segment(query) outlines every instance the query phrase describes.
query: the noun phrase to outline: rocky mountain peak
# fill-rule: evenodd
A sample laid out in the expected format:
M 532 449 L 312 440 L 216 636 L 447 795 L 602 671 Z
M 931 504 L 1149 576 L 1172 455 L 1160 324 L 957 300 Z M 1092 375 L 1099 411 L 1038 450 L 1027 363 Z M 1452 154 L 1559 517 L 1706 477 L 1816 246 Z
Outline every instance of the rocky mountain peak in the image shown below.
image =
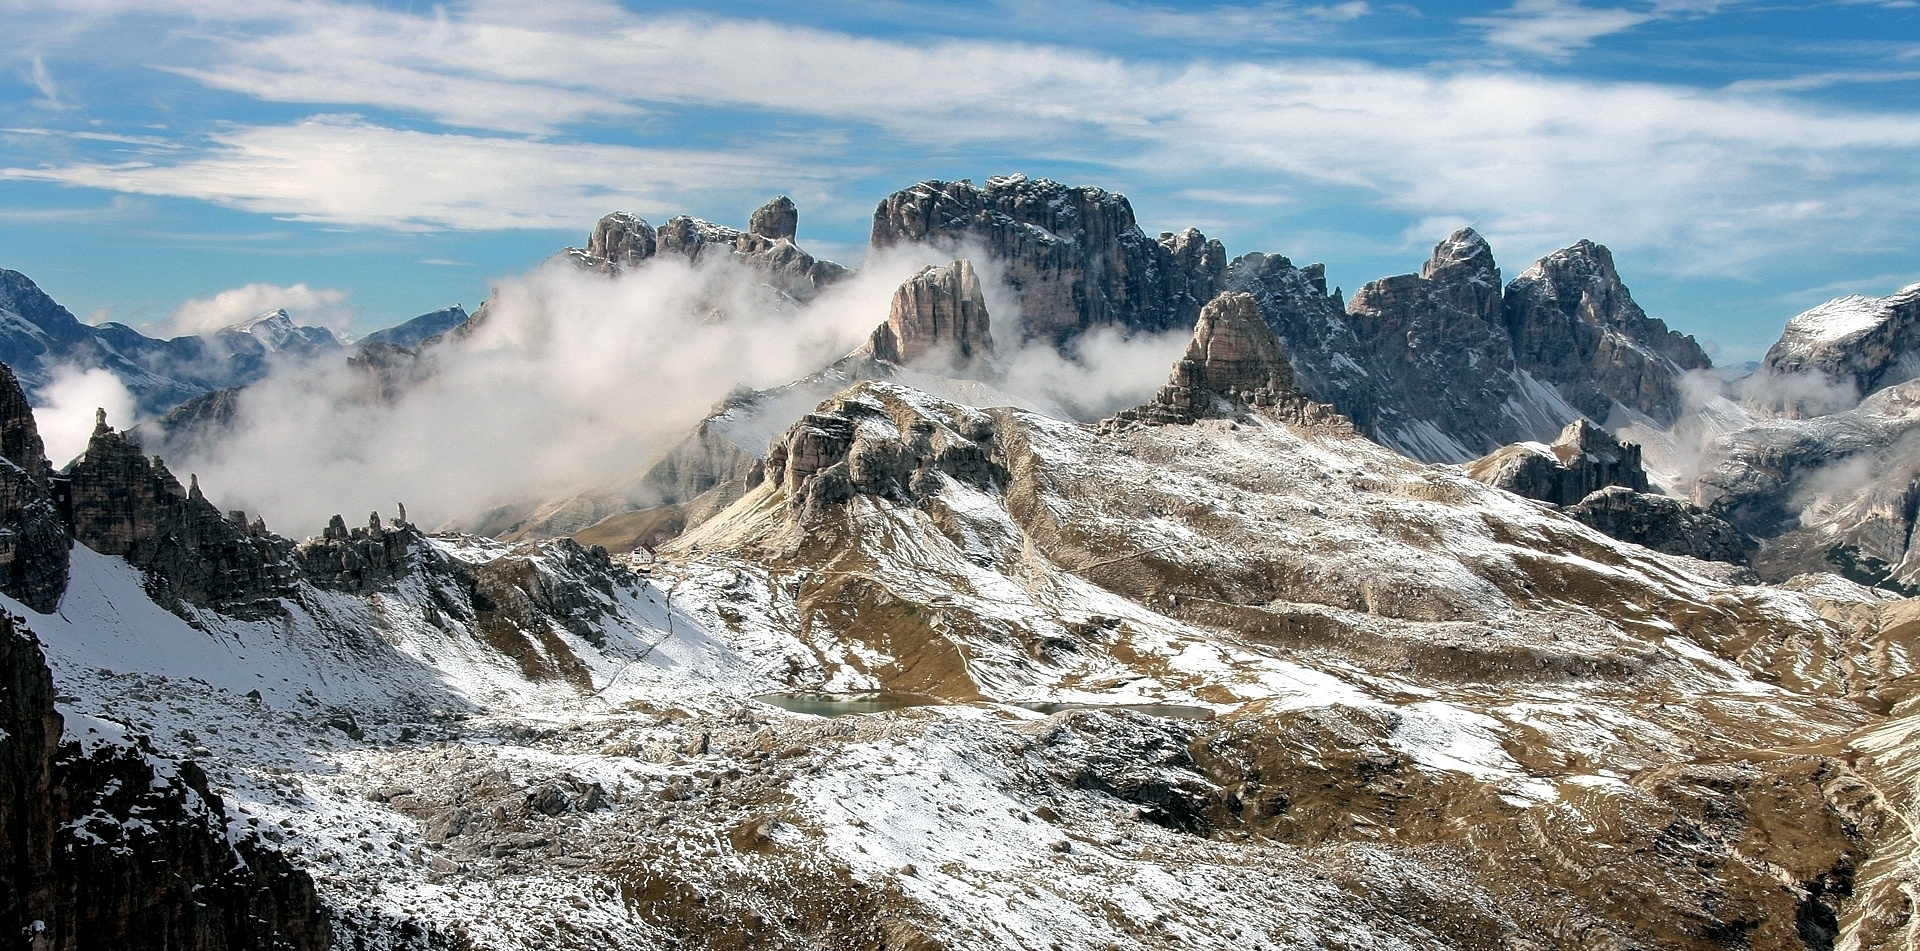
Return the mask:
M 598 221 L 586 248 L 568 248 L 560 252 L 580 267 L 616 275 L 659 255 L 675 254 L 694 264 L 720 254 L 763 274 L 766 286 L 792 300 L 810 300 L 824 287 L 850 272 L 838 263 L 813 258 L 792 242 L 799 214 L 792 200 L 781 195 L 756 211 L 746 232 L 687 215 L 676 216 L 656 228 L 628 212 L 612 212 Z M 467 326 L 474 326 L 486 309 L 484 304 Z
M 748 232 L 776 241 L 782 239 L 793 240 L 797 233 L 798 211 L 794 202 L 788 196 L 780 195 L 769 201 L 754 212 L 749 221 Z
M 910 364 L 935 351 L 947 351 L 956 370 L 993 351 L 989 316 L 979 280 L 969 260 L 961 259 L 940 267 L 926 267 L 903 283 L 894 293 L 887 322 L 876 329 L 870 341 L 875 358 L 902 365 Z
M 1469 227 L 1460 229 L 1436 245 L 1430 259 L 1422 265 L 1420 276 L 1428 280 L 1445 281 L 1463 280 L 1499 288 L 1499 271 L 1489 244 L 1478 232 Z
M 617 272 L 651 258 L 656 252 L 656 233 L 654 228 L 642 218 L 627 212 L 616 211 L 605 216 L 597 222 L 586 249 L 586 257 L 608 272 Z
M 1688 371 L 1710 367 L 1712 363 L 1693 338 L 1669 330 L 1663 321 L 1649 317 L 1631 298 L 1606 247 L 1584 239 L 1537 262 L 1507 286 L 1502 316 L 1520 368 L 1542 381 L 1555 385 L 1570 405 L 1592 419 L 1606 421 L 1618 405 L 1652 418 L 1662 425 L 1672 424 L 1684 407 L 1679 380 Z
M 28 399 L 10 368 L 0 364 L 0 457 L 0 535 L 0 589 L 37 611 L 50 612 L 56 608 L 67 585 L 70 535 L 51 496 L 50 468 Z
M 831 507 L 861 494 L 907 505 L 939 494 L 946 479 L 987 491 L 1005 483 L 1006 469 L 995 459 L 993 420 L 977 410 L 934 400 L 893 383 L 871 381 L 859 384 L 824 403 L 771 441 L 765 462 L 766 481 L 787 493 L 789 511 L 805 523 Z

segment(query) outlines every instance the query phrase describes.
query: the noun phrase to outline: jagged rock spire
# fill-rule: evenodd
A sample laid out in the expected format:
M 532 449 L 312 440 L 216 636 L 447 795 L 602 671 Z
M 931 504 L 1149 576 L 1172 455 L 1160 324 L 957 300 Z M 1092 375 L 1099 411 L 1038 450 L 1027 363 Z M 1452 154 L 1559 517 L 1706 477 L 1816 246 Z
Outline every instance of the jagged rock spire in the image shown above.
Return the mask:
M 887 322 L 876 329 L 870 341 L 875 358 L 901 365 L 910 364 L 934 351 L 951 350 L 953 367 L 961 368 L 976 358 L 993 353 L 989 314 L 979 280 L 969 260 L 961 259 L 942 267 L 927 267 L 902 284 L 894 294 Z

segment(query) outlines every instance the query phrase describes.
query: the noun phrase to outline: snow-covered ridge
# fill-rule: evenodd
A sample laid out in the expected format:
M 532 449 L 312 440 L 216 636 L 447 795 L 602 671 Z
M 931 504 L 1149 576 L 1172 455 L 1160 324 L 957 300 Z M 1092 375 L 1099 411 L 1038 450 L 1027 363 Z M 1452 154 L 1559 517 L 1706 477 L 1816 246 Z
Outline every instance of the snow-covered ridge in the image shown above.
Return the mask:
M 1893 307 L 1899 303 L 1920 295 L 1920 283 L 1913 283 L 1886 297 L 1871 297 L 1855 294 L 1831 300 L 1789 319 L 1778 346 L 1787 347 L 1834 344 L 1867 332 L 1889 319 Z

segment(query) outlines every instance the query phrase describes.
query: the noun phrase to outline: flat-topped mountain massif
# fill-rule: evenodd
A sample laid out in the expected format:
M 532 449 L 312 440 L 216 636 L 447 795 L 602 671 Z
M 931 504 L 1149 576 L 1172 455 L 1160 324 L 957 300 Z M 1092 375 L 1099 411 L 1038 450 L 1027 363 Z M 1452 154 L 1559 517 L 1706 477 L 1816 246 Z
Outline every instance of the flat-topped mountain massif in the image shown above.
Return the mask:
M 523 499 L 459 531 L 423 531 L 402 509 L 296 541 L 165 464 L 261 419 L 244 373 L 201 391 L 139 347 L 106 347 L 11 271 L 1 305 L 17 337 L 43 345 L 0 381 L 0 851 L 0 932 L 31 948 L 1062 948 L 1911 949 L 1920 755 L 1911 691 L 1920 629 L 1914 287 L 1886 299 L 1845 298 L 1796 318 L 1755 375 L 1721 386 L 1699 346 L 1635 305 L 1606 248 L 1583 239 L 1504 280 L 1487 241 L 1469 228 L 1446 237 L 1417 272 L 1330 293 L 1321 266 L 1226 249 L 1193 229 L 1148 237 L 1120 194 L 1012 176 L 914 185 L 879 203 L 873 246 L 924 255 L 861 345 L 787 386 L 734 393 L 636 472 L 558 499 Z M 776 313 L 817 305 L 856 274 L 800 250 L 799 209 L 782 197 L 753 213 L 746 229 L 612 213 L 555 265 L 590 282 L 626 280 L 659 262 L 738 270 Z M 352 345 L 263 364 L 266 375 L 334 362 L 367 382 L 347 399 L 402 406 L 462 347 L 490 345 L 492 303 L 423 316 Z M 1101 335 L 1178 336 L 1162 382 L 1133 405 L 1089 419 L 1081 395 L 1038 387 L 1014 368 L 1029 347 L 1072 360 Z M 145 381 L 146 427 L 101 417 L 79 459 L 48 461 L 32 409 L 38 378 L 65 362 Z M 233 331 L 286 351 L 285 315 Z

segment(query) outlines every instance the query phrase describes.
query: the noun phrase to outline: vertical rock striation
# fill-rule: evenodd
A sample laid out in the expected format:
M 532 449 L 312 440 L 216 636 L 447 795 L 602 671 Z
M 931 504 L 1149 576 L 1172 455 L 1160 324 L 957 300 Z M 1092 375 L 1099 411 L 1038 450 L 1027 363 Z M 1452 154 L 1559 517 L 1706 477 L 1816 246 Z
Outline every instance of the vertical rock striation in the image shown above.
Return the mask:
M 1284 414 L 1300 420 L 1332 419 L 1337 415 L 1328 407 L 1313 402 L 1295 390 L 1293 374 L 1277 336 L 1265 325 L 1252 295 L 1229 293 L 1215 298 L 1202 310 L 1186 353 L 1176 362 L 1169 382 L 1161 387 L 1151 402 L 1121 413 L 1102 423 L 1106 428 L 1138 422 L 1151 425 L 1191 423 L 1201 418 L 1237 418 L 1255 409 Z
M 1663 321 L 1649 317 L 1632 299 L 1607 248 L 1584 239 L 1537 262 L 1507 286 L 1502 312 L 1519 368 L 1554 386 L 1572 406 L 1595 421 L 1606 423 L 1617 405 L 1649 417 L 1664 426 L 1673 424 L 1684 408 L 1680 380 L 1686 372 L 1711 367 L 1711 361 L 1692 337 L 1669 330 Z
M 980 245 L 1005 272 L 1005 280 L 1021 304 L 1022 336 L 1061 345 L 1096 327 L 1116 327 L 1125 332 L 1183 330 L 1192 326 L 1202 306 L 1216 294 L 1227 263 L 1222 245 L 1193 230 L 1152 239 L 1139 228 L 1127 198 L 1095 187 L 1071 187 L 1049 180 L 1013 175 L 990 178 L 983 188 L 967 182 L 926 181 L 890 195 L 877 206 L 870 241 L 876 250 L 911 243 L 957 250 L 967 245 Z
M 887 322 L 875 330 L 870 341 L 875 358 L 907 366 L 932 352 L 948 352 L 953 367 L 957 369 L 993 352 L 990 319 L 980 284 L 971 263 L 963 258 L 942 267 L 926 267 L 902 284 L 893 295 Z
M 774 241 L 783 239 L 794 240 L 797 234 L 798 212 L 796 205 L 789 197 L 782 195 L 776 197 L 755 211 L 749 219 L 748 232 Z

